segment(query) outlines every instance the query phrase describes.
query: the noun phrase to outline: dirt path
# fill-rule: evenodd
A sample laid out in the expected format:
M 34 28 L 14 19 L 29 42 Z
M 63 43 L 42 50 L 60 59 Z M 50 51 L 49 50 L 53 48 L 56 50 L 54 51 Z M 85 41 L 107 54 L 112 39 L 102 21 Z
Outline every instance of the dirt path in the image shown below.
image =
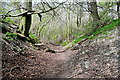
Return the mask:
M 49 78 L 52 77 L 50 78 L 66 77 L 70 75 L 67 75 L 66 71 L 69 71 L 64 69 L 67 69 L 68 65 L 65 63 L 69 61 L 71 56 L 76 54 L 78 52 L 76 51 L 67 50 L 66 52 L 60 53 L 53 53 L 47 52 L 36 50 L 30 50 L 32 51 L 27 51 L 31 53 L 29 54 L 33 54 L 34 57 L 28 60 L 30 61 L 27 62 L 30 62 L 29 65 L 27 63 L 26 70 L 22 73 L 26 73 L 26 77 L 29 77 L 27 76 L 28 74 L 30 78 L 30 76 L 33 77 L 44 77 Z M 50 45 L 51 49 L 61 50 L 62 47 L 60 46 L 54 46 Z
M 45 71 L 47 71 L 42 73 L 45 73 L 41 76 L 47 78 L 101 78 L 110 77 L 114 78 L 118 76 L 119 75 L 118 72 L 119 72 L 118 69 L 119 68 L 118 63 L 118 56 L 120 56 L 116 53 L 118 53 L 118 43 L 117 32 L 118 31 L 114 30 L 110 32 L 114 34 L 111 34 L 109 35 L 111 39 L 107 38 L 102 39 L 90 40 L 85 42 L 81 45 L 79 46 L 79 50 L 74 51 L 70 50 L 70 49 L 64 52 L 60 53 L 54 53 L 44 52 L 38 51 L 37 54 L 35 50 L 34 54 L 35 54 L 37 58 L 33 62 L 37 64 L 40 63 L 42 64 L 40 65 L 33 66 L 37 68 L 39 69 L 37 70 L 33 69 L 33 71 L 31 70 L 28 71 L 32 71 L 31 74 L 34 74 L 36 77 L 40 77 L 40 75 L 38 72 L 43 68 Z M 62 48 L 61 46 L 57 46 L 47 45 L 52 49 L 57 50 L 61 50 Z M 34 70 L 37 74 L 37 76 L 33 73 Z M 43 62 L 43 65 L 45 61 L 45 66 L 42 65 Z M 44 56 L 42 60 L 41 56 Z M 42 66 L 41 68 L 38 68 L 39 67 Z M 102 36 L 101 34 L 100 36 Z M 34 77 L 33 75 L 32 77 Z
M 94 45 L 89 45 L 94 41 L 89 41 L 79 47 L 79 50 L 74 51 L 70 50 L 70 49 L 64 52 L 60 53 L 53 53 L 41 51 L 36 51 L 38 50 L 33 51 L 35 58 L 36 59 L 29 59 L 32 66 L 33 67 L 27 66 L 26 65 L 26 69 L 28 69 L 28 71 L 25 71 L 27 76 L 32 78 L 34 77 L 39 78 L 37 77 L 50 78 L 92 78 L 90 77 L 97 78 L 111 77 L 113 78 L 118 76 L 118 63 L 117 46 L 117 40 L 114 39 L 112 43 L 111 42 L 106 44 L 103 41 L 102 43 L 97 41 L 97 44 L 95 41 Z M 49 45 L 52 49 L 60 50 L 63 48 L 60 46 L 55 46 Z M 31 50 L 30 52 L 32 52 Z
M 24 55 L 15 55 L 14 51 L 12 50 L 10 46 L 3 44 L 3 59 L 2 57 L 3 65 L 3 73 L 5 80 L 6 78 L 9 80 L 9 78 L 115 78 L 119 76 L 119 72 L 118 67 L 119 69 L 118 60 L 119 55 L 118 52 L 118 43 L 117 32 L 116 32 L 113 30 L 109 36 L 110 36 L 110 39 L 108 38 L 101 39 L 91 40 L 85 42 L 81 45 L 79 46 L 79 50 L 75 50 L 73 51 L 69 49 L 67 51 L 60 53 L 54 53 L 46 52 L 43 50 L 36 50 L 32 48 L 28 48 L 25 53 Z M 59 46 L 56 46 L 48 45 L 51 49 L 56 50 L 62 50 L 63 47 Z M 14 68 L 17 64 L 20 68 Z

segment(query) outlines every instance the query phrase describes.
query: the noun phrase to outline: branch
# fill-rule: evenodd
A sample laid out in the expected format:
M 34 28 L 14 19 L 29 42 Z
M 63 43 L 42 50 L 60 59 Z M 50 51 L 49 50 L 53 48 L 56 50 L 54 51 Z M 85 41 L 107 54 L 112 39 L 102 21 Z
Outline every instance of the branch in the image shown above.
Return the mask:
M 57 6 L 53 8 L 51 8 L 48 10 L 40 12 L 41 13 L 46 13 L 57 8 L 61 5 L 65 3 L 66 2 L 63 2 L 61 3 Z
M 0 16 L 2 16 L 3 19 L 5 19 L 6 17 L 14 17 L 14 16 L 9 15 L 9 13 L 13 12 L 14 11 L 21 9 L 27 10 L 26 8 L 23 7 L 22 8 L 13 9 L 13 10 L 8 11 L 5 15 L 0 15 Z M 20 16 L 21 16 L 21 15 Z M 15 16 L 16 17 L 16 16 Z M 18 17 L 18 16 L 17 17 Z
M 28 15 L 26 14 L 29 12 L 25 12 L 17 15 L 6 15 L 4 19 L 7 17 L 16 17 Z
M 0 20 L 0 24 L 1 23 L 8 25 L 9 25 L 10 28 L 17 29 L 18 27 L 17 26 L 19 25 L 8 23 L 10 22 L 5 22 L 4 20 Z
M 54 17 L 53 15 L 52 18 L 51 18 L 43 25 L 42 26 L 39 30 L 39 34 L 41 34 L 41 32 L 45 25 L 47 25 Z
M 16 17 L 23 16 L 23 17 L 27 15 L 38 14 L 46 13 L 53 10 L 57 8 L 61 5 L 65 3 L 66 2 L 63 2 L 57 6 L 53 8 L 51 8 L 45 11 L 40 12 L 32 11 L 34 10 L 30 11 L 29 10 L 22 7 L 23 8 L 20 8 L 8 11 L 5 15 L 1 15 L 0 16 L 2 16 L 3 20 L 4 19 L 7 17 Z M 14 12 L 12 11 L 20 10 L 18 9 L 23 9 L 28 11 L 17 15 L 11 15 L 8 13 Z
M 76 4 L 78 4 L 80 6 L 84 9 L 86 10 L 84 11 L 90 12 L 87 7 L 84 7 L 83 5 L 76 2 Z

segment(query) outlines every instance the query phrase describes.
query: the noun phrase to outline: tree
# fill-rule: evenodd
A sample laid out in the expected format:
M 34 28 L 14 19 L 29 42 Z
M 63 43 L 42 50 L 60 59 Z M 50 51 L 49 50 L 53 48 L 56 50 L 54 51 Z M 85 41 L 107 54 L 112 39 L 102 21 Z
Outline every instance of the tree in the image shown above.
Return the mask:
M 95 2 L 92 2 L 88 3 L 88 9 L 91 13 L 91 15 L 93 19 L 93 26 L 92 24 L 93 28 L 93 32 L 94 31 L 98 28 L 98 22 L 100 19 L 98 13 L 97 4 L 96 0 L 93 1 Z
M 81 5 L 84 3 L 82 2 L 77 3 L 80 5 L 77 5 L 77 26 L 79 29 L 80 24 L 81 26 L 81 21 L 83 13 Z
M 25 22 L 24 35 L 28 37 L 29 35 L 30 25 L 31 27 L 32 15 L 31 14 L 27 14 L 25 17 Z M 26 9 L 27 7 L 28 11 L 31 11 L 32 9 L 32 0 L 27 0 L 26 5 Z
M 120 1 L 118 1 L 117 4 L 117 9 L 118 15 L 118 19 L 120 19 Z

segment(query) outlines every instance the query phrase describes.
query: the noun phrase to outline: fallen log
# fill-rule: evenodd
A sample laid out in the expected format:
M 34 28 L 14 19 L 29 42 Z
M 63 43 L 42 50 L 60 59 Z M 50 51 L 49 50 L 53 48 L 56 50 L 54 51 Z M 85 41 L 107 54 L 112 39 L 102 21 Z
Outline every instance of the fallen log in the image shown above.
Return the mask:
M 46 45 L 43 43 L 39 43 L 34 45 L 36 46 L 34 47 L 38 47 L 40 51 L 41 50 L 45 50 L 45 52 L 57 53 L 55 51 L 51 49 Z

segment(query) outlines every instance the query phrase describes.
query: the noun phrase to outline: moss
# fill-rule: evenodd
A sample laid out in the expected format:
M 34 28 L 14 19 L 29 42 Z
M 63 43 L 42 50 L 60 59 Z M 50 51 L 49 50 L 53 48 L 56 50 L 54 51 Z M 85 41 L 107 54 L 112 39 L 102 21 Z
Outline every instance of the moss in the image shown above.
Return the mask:
M 36 43 L 41 42 L 39 40 L 34 34 L 30 33 L 29 37 L 31 37 L 27 39 L 30 40 L 31 40 L 35 42 Z
M 65 46 L 70 42 L 66 41 L 60 44 L 63 46 Z
M 17 38 L 17 34 L 8 32 L 4 35 L 6 36 L 2 36 L 4 37 L 2 38 L 10 41 L 13 40 Z
M 84 35 L 77 38 L 72 41 L 71 43 L 74 44 L 79 42 L 86 38 L 91 39 L 92 39 L 96 38 L 98 34 L 103 34 L 108 35 L 110 33 L 106 32 L 114 29 L 117 28 L 120 22 L 120 19 L 115 19 L 117 20 L 112 20 L 112 22 L 111 23 L 107 25 L 97 29 L 96 31 L 91 33 L 91 36 Z M 101 36 L 103 37 L 99 37 L 102 38 L 106 38 L 106 36 Z

